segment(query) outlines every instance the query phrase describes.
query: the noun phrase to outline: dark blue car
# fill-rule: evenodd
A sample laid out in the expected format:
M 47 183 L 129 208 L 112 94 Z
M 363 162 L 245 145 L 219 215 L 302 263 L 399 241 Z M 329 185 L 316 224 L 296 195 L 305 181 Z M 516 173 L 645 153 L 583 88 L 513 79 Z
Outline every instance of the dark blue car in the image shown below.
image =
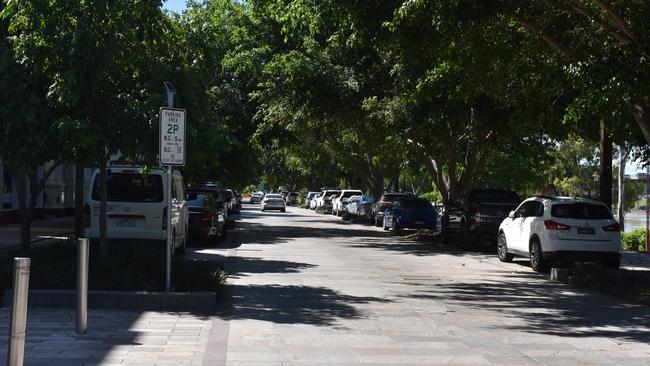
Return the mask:
M 394 201 L 392 205 L 385 210 L 384 215 L 383 226 L 384 230 L 388 230 L 392 229 L 395 234 L 399 234 L 402 229 L 428 229 L 432 230 L 436 229 L 437 213 L 430 201 L 412 196 L 406 196 Z

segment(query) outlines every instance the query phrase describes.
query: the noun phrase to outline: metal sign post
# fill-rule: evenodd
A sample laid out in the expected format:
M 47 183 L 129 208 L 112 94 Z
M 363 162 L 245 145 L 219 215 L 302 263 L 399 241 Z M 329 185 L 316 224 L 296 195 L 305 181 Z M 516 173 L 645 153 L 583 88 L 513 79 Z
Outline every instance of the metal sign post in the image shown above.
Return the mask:
M 89 239 L 85 238 L 78 239 L 77 258 L 77 297 L 76 320 L 75 332 L 79 335 L 87 334 L 88 295 L 88 277 L 89 255 Z
M 172 175 L 173 171 L 172 166 L 183 166 L 185 163 L 185 137 L 186 139 L 185 119 L 186 111 L 182 109 L 173 109 L 175 90 L 171 83 L 165 82 L 164 84 L 167 94 L 167 108 L 161 108 L 159 114 L 159 132 L 160 136 L 159 145 L 159 157 L 160 165 L 167 167 L 167 206 L 166 239 L 165 280 L 165 292 L 171 292 L 171 261 L 173 240 L 172 235 L 172 186 L 173 182 Z

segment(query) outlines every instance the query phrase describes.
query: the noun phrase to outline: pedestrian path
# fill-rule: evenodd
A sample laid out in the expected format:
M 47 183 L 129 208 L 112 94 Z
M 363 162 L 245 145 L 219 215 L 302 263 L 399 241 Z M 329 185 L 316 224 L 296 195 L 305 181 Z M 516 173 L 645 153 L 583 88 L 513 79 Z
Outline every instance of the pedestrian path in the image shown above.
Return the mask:
M 42 309 L 29 309 L 27 325 L 25 352 L 25 366 L 88 366 L 93 365 L 114 366 L 139 365 L 143 366 L 164 365 L 201 365 L 212 323 L 211 318 L 185 313 L 142 312 L 103 310 L 90 310 L 88 318 L 88 334 L 79 336 L 74 333 L 75 325 L 75 312 L 70 310 Z M 3 308 L 0 312 L 0 365 L 5 365 L 10 315 L 10 309 Z

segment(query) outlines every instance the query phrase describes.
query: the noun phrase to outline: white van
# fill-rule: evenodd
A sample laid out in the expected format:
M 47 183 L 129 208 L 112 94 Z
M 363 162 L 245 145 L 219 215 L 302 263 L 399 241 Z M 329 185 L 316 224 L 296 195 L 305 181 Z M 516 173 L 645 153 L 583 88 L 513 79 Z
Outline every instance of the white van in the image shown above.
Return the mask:
M 160 168 L 153 168 L 147 172 L 143 172 L 142 168 L 135 166 L 110 166 L 107 170 L 107 238 L 112 239 L 138 239 L 162 241 L 166 241 L 167 211 L 167 201 L 166 197 L 167 175 L 166 171 Z M 172 175 L 172 197 L 171 204 L 172 240 L 175 252 L 184 252 L 188 234 L 188 211 L 185 194 L 185 189 L 182 176 L 175 170 Z M 87 193 L 85 209 L 85 237 L 93 239 L 99 238 L 100 192 L 100 173 L 97 168 L 91 176 L 90 189 Z

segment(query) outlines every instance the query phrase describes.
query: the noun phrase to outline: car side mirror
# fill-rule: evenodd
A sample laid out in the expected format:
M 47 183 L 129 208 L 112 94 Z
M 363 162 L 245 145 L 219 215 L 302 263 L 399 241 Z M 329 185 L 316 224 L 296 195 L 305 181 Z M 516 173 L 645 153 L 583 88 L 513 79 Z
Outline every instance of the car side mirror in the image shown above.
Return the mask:
M 514 219 L 515 217 L 515 211 L 510 211 L 508 215 L 509 218 Z

